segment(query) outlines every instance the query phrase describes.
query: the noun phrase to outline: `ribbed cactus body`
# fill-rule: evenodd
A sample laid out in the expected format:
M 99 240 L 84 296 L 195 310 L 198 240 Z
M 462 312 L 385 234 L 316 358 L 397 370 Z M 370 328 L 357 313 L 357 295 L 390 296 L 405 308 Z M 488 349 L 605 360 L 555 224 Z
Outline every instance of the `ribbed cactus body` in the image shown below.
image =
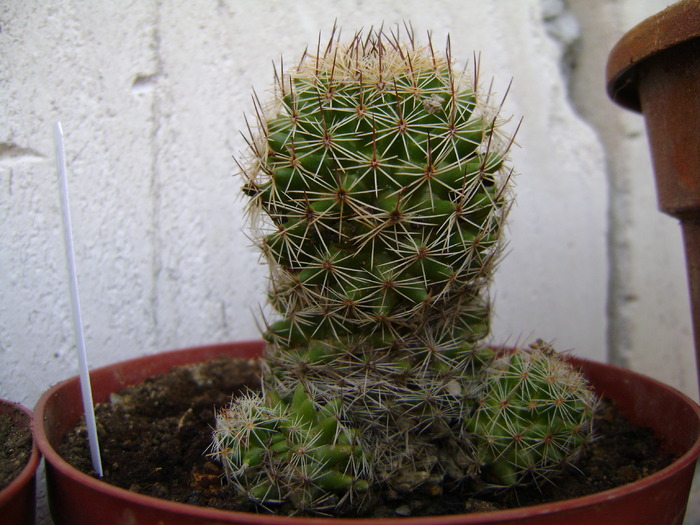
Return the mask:
M 267 220 L 257 239 L 273 270 L 274 304 L 286 319 L 270 327 L 268 335 L 279 347 L 295 347 L 317 340 L 360 334 L 384 346 L 412 342 L 427 324 L 449 326 L 464 295 L 476 298 L 489 278 L 505 205 L 506 184 L 502 172 L 502 142 L 496 134 L 494 118 L 477 100 L 473 85 L 453 73 L 451 61 L 427 48 L 406 47 L 377 33 L 367 39 L 357 38 L 348 46 L 332 45 L 320 57 L 307 57 L 293 74 L 280 76 L 276 103 L 260 117 L 261 135 L 250 139 L 255 156 L 246 190 L 252 199 L 251 209 L 263 212 Z M 483 336 L 487 315 L 484 306 L 476 307 L 475 338 Z
M 592 437 L 592 424 L 596 400 L 585 379 L 546 344 L 539 342 L 529 351 L 519 351 L 499 357 L 484 371 L 484 383 L 478 406 L 467 424 L 477 448 L 477 457 L 485 468 L 492 484 L 508 486 L 548 477 L 576 459 Z

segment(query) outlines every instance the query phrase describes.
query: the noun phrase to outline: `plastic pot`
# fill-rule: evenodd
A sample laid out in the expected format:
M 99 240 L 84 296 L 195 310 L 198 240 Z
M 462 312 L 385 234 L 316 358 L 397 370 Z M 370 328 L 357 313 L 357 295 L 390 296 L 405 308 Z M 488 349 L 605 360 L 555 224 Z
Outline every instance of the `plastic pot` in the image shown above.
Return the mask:
M 104 525 L 133 524 L 145 525 L 284 524 L 291 525 L 303 523 L 343 525 L 366 523 L 411 524 L 546 524 L 588 525 L 595 523 L 666 525 L 682 523 L 697 458 L 700 453 L 700 406 L 679 392 L 655 380 L 615 366 L 573 359 L 599 392 L 611 398 L 633 423 L 651 427 L 662 441 L 665 449 L 678 455 L 679 459 L 664 469 L 644 479 L 607 491 L 570 500 L 504 511 L 423 518 L 396 518 L 380 520 L 305 518 L 295 518 L 222 511 L 172 502 L 134 493 L 113 486 L 78 471 L 61 458 L 54 447 L 58 446 L 64 434 L 78 422 L 82 409 L 78 378 L 69 379 L 53 387 L 42 396 L 36 407 L 35 439 L 45 458 L 49 504 L 56 525 L 85 525 L 97 523 Z M 149 376 L 167 371 L 174 366 L 202 361 L 222 355 L 244 358 L 260 356 L 263 350 L 263 342 L 253 341 L 177 350 L 127 361 L 92 371 L 93 394 L 96 402 L 106 401 L 112 393 L 127 385 L 141 382 Z
M 24 525 L 33 524 L 35 519 L 36 495 L 36 473 L 40 460 L 40 455 L 34 438 L 32 446 L 32 450 L 29 460 L 18 476 L 6 487 L 0 493 L 0 516 L 4 525 Z M 30 429 L 32 424 L 32 412 L 24 406 L 4 399 L 0 399 L 0 415 L 10 415 L 16 425 Z
M 628 109 L 643 113 L 653 162 L 659 207 L 664 212 L 680 220 L 684 239 L 694 332 L 698 375 L 700 380 L 700 130 L 698 126 L 700 119 L 700 2 L 696 0 L 684 0 L 674 4 L 631 29 L 612 49 L 607 62 L 607 90 L 611 100 Z

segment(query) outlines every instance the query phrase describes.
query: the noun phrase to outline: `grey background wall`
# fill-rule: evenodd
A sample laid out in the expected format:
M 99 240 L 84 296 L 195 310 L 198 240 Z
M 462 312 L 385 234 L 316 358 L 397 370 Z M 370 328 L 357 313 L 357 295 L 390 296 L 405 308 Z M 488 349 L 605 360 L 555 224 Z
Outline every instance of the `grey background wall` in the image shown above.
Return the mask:
M 450 34 L 454 56 L 462 63 L 480 51 L 483 78 L 494 78 L 494 91 L 501 96 L 513 78 L 504 113 L 524 118 L 512 158 L 517 170 L 517 203 L 509 220 L 509 254 L 495 276 L 495 342 L 524 342 L 539 336 L 585 357 L 615 362 L 660 379 L 698 398 L 682 247 L 676 222 L 657 212 L 643 119 L 611 105 L 604 92 L 604 67 L 608 51 L 626 30 L 669 3 L 661 0 L 512 0 L 294 1 L 224 0 L 112 2 L 9 0 L 0 7 L 0 395 L 32 406 L 49 385 L 77 373 L 52 140 L 52 124 L 60 119 L 65 131 L 77 263 L 89 358 L 92 366 L 188 345 L 259 337 L 254 316 L 264 298 L 265 272 L 244 234 L 243 206 L 232 158 L 244 148 L 240 135 L 253 87 L 264 99 L 272 80 L 272 63 L 282 56 L 289 64 L 337 20 L 347 34 L 382 23 L 387 27 L 411 20 L 419 39 L 430 29 L 439 44 Z M 43 506 L 39 518 L 50 523 Z

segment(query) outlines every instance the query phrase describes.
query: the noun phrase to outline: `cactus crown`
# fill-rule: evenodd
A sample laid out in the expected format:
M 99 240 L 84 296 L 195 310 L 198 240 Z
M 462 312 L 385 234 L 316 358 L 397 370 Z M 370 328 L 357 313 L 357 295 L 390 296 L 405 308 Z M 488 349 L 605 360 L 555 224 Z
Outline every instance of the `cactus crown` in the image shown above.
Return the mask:
M 477 99 L 475 80 L 455 71 L 448 46 L 444 55 L 431 46 L 418 47 L 410 33 L 408 43 L 379 31 L 356 35 L 347 46 L 333 39 L 314 56 L 305 54 L 295 71 L 278 73 L 275 101 L 265 110 L 257 103 L 258 129 L 249 139 L 253 159 L 243 171 L 247 179 L 245 191 L 251 198 L 249 210 L 256 219 L 256 240 L 271 266 L 272 304 L 286 319 L 268 330 L 269 339 L 285 347 L 305 346 L 312 339 L 342 338 L 351 335 L 372 338 L 372 346 L 408 344 L 431 326 L 444 333 L 472 329 L 478 339 L 484 335 L 487 318 L 485 302 L 477 300 L 490 276 L 497 253 L 501 222 L 507 209 L 507 175 L 502 167 L 507 143 L 500 135 L 496 112 Z

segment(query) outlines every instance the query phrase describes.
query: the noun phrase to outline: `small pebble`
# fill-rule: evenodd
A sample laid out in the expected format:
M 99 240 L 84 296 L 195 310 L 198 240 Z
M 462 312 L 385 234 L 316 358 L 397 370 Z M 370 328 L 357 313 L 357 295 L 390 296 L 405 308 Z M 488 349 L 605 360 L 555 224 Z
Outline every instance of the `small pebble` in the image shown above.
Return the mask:
M 398 507 L 397 507 L 395 511 L 396 515 L 402 517 L 407 517 L 411 515 L 411 510 L 409 506 L 407 505 L 402 505 Z

